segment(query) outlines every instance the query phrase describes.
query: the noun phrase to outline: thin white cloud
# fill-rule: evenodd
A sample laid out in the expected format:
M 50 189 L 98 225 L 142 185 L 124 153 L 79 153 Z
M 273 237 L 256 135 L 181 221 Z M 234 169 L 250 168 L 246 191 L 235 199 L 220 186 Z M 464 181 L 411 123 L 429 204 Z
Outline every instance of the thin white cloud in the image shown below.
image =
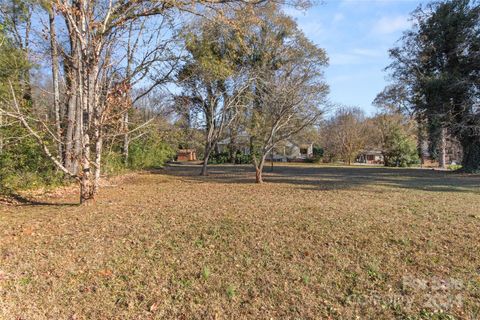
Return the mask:
M 397 16 L 386 16 L 382 17 L 374 24 L 373 33 L 386 35 L 394 33 L 408 29 L 412 26 L 412 22 L 410 21 L 408 16 L 404 15 Z
M 342 74 L 344 75 L 338 75 L 330 78 L 329 81 L 330 84 L 336 84 L 340 83 L 353 81 L 356 78 L 355 75 L 350 74 L 346 75 Z
M 358 48 L 354 48 L 347 52 L 334 52 L 329 55 L 330 59 L 330 65 L 354 65 L 361 64 L 370 63 L 379 59 L 380 58 L 384 58 L 386 54 L 386 50 L 376 49 Z
M 371 58 L 375 58 L 380 57 L 385 55 L 385 50 L 376 49 L 358 48 L 354 48 L 352 52 L 357 55 Z
M 361 62 L 360 56 L 350 53 L 330 53 L 329 55 L 330 61 L 330 65 L 350 65 L 357 64 Z
M 333 22 L 336 23 L 343 21 L 345 17 L 344 14 L 340 13 L 336 13 L 333 18 Z

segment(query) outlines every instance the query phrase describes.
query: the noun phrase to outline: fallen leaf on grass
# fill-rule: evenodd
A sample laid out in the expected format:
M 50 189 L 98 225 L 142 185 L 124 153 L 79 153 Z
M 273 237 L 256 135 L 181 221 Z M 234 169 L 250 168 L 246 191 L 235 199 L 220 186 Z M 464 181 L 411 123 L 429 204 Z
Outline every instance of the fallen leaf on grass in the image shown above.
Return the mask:
M 108 269 L 102 269 L 104 270 L 100 270 L 98 273 L 102 276 L 107 277 L 109 277 L 113 274 L 112 270 Z
M 8 279 L 8 275 L 3 271 L 0 270 L 0 280 L 4 280 Z

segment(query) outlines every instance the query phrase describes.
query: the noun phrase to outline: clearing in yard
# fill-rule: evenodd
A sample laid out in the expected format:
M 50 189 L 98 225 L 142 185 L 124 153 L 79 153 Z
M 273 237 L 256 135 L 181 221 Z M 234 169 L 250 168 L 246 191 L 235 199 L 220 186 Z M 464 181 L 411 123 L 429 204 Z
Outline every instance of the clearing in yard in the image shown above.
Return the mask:
M 0 319 L 396 319 L 479 319 L 480 312 L 480 177 L 428 170 L 357 167 L 328 167 L 308 165 L 277 165 L 273 174 L 266 170 L 264 185 L 253 184 L 255 174 L 250 166 L 211 166 L 209 177 L 199 177 L 200 166 L 170 166 L 163 170 L 128 175 L 104 188 L 93 205 L 76 206 L 77 194 L 68 194 L 39 198 L 35 202 L 0 207 Z

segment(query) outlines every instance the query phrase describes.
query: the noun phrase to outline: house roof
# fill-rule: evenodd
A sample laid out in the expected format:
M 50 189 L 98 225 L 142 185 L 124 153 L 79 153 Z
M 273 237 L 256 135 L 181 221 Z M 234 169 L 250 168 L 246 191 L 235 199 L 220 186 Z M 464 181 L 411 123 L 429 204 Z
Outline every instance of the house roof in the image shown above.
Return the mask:
M 309 148 L 313 143 L 309 142 L 305 143 L 297 143 L 292 140 L 286 140 L 281 142 L 278 146 L 278 147 L 283 146 L 290 147 Z M 246 133 L 241 133 L 237 135 L 236 139 L 236 143 L 239 144 L 250 144 L 250 136 Z M 226 145 L 230 144 L 231 139 L 228 137 L 218 142 L 219 145 Z
M 383 155 L 383 152 L 380 150 L 371 149 L 367 150 L 363 150 L 359 153 L 361 154 L 368 155 Z

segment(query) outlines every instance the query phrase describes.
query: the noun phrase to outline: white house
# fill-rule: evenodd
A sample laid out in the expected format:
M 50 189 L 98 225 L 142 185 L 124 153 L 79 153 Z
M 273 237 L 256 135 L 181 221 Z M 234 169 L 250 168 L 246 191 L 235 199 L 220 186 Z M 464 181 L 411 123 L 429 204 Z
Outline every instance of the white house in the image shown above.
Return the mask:
M 286 141 L 278 144 L 274 149 L 272 153 L 268 154 L 267 159 L 272 159 L 275 161 L 287 162 L 288 161 L 302 161 L 313 157 L 313 143 L 297 143 L 290 140 Z M 250 148 L 250 140 L 247 134 L 240 134 L 237 138 L 236 145 L 237 143 L 238 150 L 244 154 L 249 155 L 251 151 Z M 219 142 L 218 143 L 218 148 L 219 152 L 227 152 L 230 144 L 230 137 Z

